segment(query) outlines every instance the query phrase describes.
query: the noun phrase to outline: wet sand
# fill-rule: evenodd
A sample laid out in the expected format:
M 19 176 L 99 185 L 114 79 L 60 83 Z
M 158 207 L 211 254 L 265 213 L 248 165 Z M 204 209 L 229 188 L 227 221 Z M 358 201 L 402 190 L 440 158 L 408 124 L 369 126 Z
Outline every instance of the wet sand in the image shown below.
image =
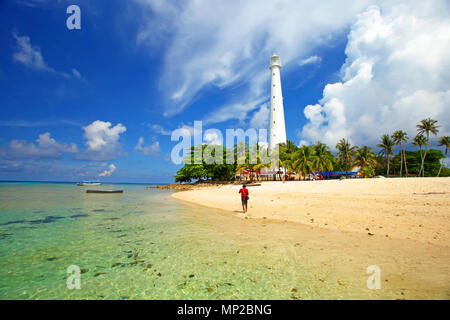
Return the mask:
M 332 230 L 362 233 L 369 237 L 380 237 L 409 240 L 446 247 L 450 247 L 450 178 L 380 178 L 376 179 L 358 179 L 322 181 L 263 182 L 261 186 L 249 187 L 250 197 L 248 214 L 249 218 L 272 219 L 296 222 L 306 225 Z M 238 192 L 240 186 L 226 185 L 207 189 L 176 192 L 172 196 L 178 199 L 205 206 L 230 211 L 239 216 L 243 217 L 242 209 Z

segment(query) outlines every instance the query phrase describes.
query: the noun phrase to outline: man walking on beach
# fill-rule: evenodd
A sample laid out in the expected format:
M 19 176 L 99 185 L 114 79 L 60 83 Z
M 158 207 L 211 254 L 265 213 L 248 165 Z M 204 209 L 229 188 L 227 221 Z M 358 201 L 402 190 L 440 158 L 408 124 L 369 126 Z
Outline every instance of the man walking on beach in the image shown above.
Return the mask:
M 247 190 L 245 183 L 242 188 L 239 191 L 239 192 L 241 195 L 241 200 L 244 214 L 248 213 L 247 212 L 247 204 L 249 197 L 249 193 L 248 188 Z

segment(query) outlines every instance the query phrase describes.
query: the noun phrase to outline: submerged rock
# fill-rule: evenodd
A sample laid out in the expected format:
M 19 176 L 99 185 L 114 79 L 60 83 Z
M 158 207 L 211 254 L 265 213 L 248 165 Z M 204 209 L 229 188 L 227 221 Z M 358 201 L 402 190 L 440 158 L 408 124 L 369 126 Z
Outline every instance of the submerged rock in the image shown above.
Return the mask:
M 43 219 L 32 220 L 27 223 L 31 224 L 34 224 L 49 223 L 62 219 L 65 219 L 65 217 L 59 216 L 47 216 Z
M 13 234 L 9 233 L 3 233 L 1 234 L 0 235 L 0 240 L 3 240 L 11 236 Z
M 4 223 L 0 224 L 1 225 L 6 225 L 17 224 L 21 224 L 27 222 L 24 220 L 14 220 L 16 221 L 11 221 Z
M 70 218 L 76 218 L 87 217 L 90 215 L 86 214 L 78 214 L 70 216 Z
M 121 262 L 118 262 L 114 263 L 110 266 L 113 268 L 117 266 L 121 266 L 125 265 Z

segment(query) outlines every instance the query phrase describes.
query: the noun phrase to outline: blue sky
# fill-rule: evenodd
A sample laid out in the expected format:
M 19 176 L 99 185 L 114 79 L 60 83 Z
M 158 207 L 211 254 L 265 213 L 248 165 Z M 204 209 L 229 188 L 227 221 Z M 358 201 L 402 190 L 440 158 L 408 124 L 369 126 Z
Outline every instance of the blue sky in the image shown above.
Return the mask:
M 288 140 L 306 144 L 321 140 L 332 146 L 338 138 L 347 137 L 357 144 L 374 145 L 380 134 L 403 128 L 413 137 L 415 124 L 423 118 L 430 116 L 440 121 L 442 134 L 448 132 L 449 72 L 448 43 L 436 44 L 436 39 L 447 40 L 449 9 L 445 1 L 435 1 L 415 7 L 404 4 L 396 7 L 383 1 L 366 1 L 337 4 L 327 0 L 318 7 L 313 1 L 286 1 L 281 8 L 272 2 L 248 1 L 237 11 L 235 2 L 169 1 L 81 1 L 11 0 L 0 2 L 0 104 L 0 180 L 55 180 L 74 181 L 98 178 L 103 172 L 102 181 L 141 182 L 171 182 L 178 167 L 170 162 L 170 152 L 177 142 L 170 141 L 170 131 L 182 127 L 190 128 L 195 120 L 202 120 L 205 128 L 265 128 L 267 124 L 270 74 L 268 67 L 270 55 L 276 51 L 283 61 L 282 80 Z M 81 30 L 68 30 L 66 7 L 75 3 L 81 7 Z M 420 44 L 415 43 L 417 32 L 400 19 L 400 15 L 416 18 L 424 37 Z M 419 52 L 415 46 L 428 49 Z M 404 70 L 404 77 L 396 78 Z

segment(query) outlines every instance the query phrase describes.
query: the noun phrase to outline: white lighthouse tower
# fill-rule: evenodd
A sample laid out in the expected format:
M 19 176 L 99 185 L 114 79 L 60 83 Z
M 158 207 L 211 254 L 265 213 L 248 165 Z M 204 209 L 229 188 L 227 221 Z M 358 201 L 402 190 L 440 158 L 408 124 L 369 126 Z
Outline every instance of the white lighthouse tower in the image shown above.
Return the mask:
M 280 59 L 278 55 L 274 54 L 271 58 L 270 62 L 271 78 L 271 85 L 270 108 L 270 130 L 269 145 L 270 151 L 279 144 L 282 143 L 286 143 L 286 135 L 283 100 L 280 75 L 281 63 Z

